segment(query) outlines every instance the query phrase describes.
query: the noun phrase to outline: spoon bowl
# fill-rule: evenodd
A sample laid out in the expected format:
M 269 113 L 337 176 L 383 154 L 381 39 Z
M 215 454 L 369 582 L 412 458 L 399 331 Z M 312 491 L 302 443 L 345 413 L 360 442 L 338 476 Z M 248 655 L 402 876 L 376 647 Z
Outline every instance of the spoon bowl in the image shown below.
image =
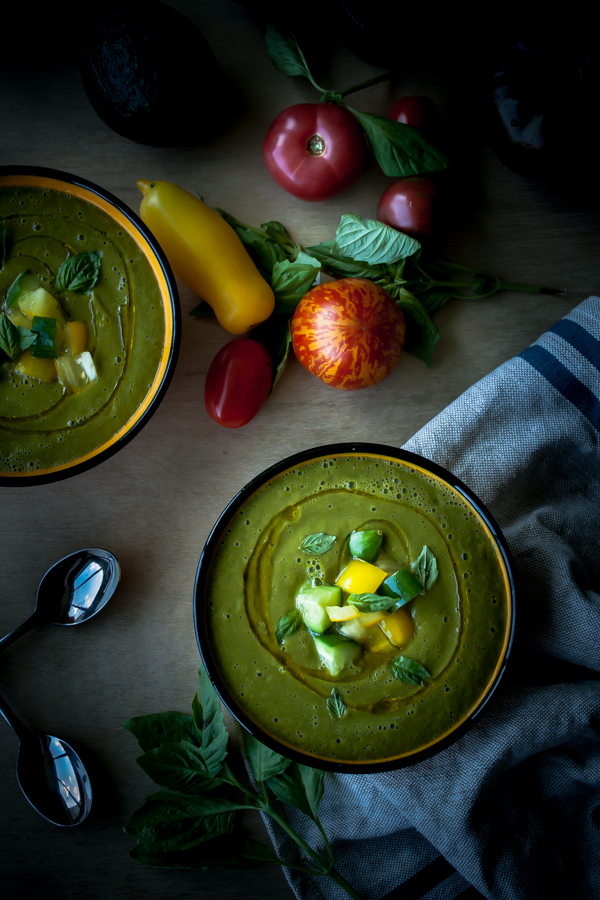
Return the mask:
M 113 595 L 120 581 L 120 566 L 115 556 L 109 551 L 99 548 L 90 548 L 78 551 L 65 557 L 52 566 L 43 577 L 39 585 L 35 610 L 27 620 L 0 640 L 0 650 L 11 644 L 18 638 L 35 626 L 46 623 L 61 625 L 79 624 L 91 618 L 99 612 Z
M 20 741 L 17 763 L 17 780 L 24 795 L 33 808 L 46 820 L 60 827 L 70 827 L 81 823 L 90 813 L 92 802 L 92 793 L 88 774 L 78 754 L 67 742 L 55 736 L 34 732 L 24 725 L 4 699 L 0 695 L 0 712 Z

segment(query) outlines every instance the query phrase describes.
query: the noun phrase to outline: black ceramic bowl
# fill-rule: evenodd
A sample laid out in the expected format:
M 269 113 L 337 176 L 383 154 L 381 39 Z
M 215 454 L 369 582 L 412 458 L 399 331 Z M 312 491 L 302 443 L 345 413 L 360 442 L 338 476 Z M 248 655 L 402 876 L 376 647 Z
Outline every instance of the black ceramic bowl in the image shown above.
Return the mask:
M 426 459 L 396 448 L 368 443 L 345 443 L 312 448 L 283 460 L 252 479 L 229 503 L 208 537 L 199 562 L 194 591 L 195 628 L 202 661 L 223 703 L 245 729 L 275 751 L 310 766 L 340 772 L 373 772 L 400 768 L 435 754 L 461 736 L 485 706 L 500 681 L 510 653 L 515 623 L 515 587 L 509 552 L 501 532 L 482 502 L 454 475 Z M 319 661 L 310 631 L 303 627 L 280 643 L 275 634 L 281 615 L 295 608 L 295 598 L 303 579 L 331 583 L 350 558 L 347 537 L 352 530 L 382 526 L 385 556 L 388 537 L 398 564 L 398 548 L 407 547 L 406 563 L 413 562 L 425 539 L 434 548 L 440 571 L 436 584 L 405 606 L 413 632 L 406 643 L 395 647 L 384 638 L 383 656 L 364 649 L 360 662 L 334 679 Z M 399 684 L 392 671 L 392 659 L 401 654 L 428 665 L 430 676 L 417 685 Z M 337 533 L 333 548 L 320 555 L 302 553 L 301 536 L 318 533 L 321 520 L 326 534 Z M 335 688 L 347 707 L 342 717 L 333 718 L 326 702 Z
M 0 351 L 0 365 L 6 393 L 0 394 L 0 485 L 15 486 L 56 481 L 89 469 L 112 455 L 132 439 L 149 420 L 165 394 L 177 360 L 180 337 L 180 314 L 176 282 L 159 244 L 138 216 L 113 194 L 83 178 L 52 169 L 20 166 L 0 167 L 0 197 L 3 203 L 4 252 L 1 273 L 0 317 L 11 310 L 7 295 L 14 278 L 28 269 L 38 275 L 50 293 L 55 289 L 54 279 L 59 261 L 85 251 L 102 251 L 99 284 L 84 299 L 89 305 L 88 324 L 89 348 L 98 370 L 98 384 L 104 392 L 96 391 L 89 408 L 71 415 L 73 391 L 57 382 L 51 385 L 17 371 L 19 357 L 11 362 Z M 111 359 L 102 359 L 98 347 L 112 329 L 121 342 Z M 34 415 L 28 405 L 20 407 L 19 392 L 34 402 Z M 53 441 L 53 453 L 39 451 Z M 66 293 L 67 303 L 81 295 Z M 143 365 L 139 362 L 145 353 L 149 362 Z M 95 426 L 103 421 L 102 431 Z

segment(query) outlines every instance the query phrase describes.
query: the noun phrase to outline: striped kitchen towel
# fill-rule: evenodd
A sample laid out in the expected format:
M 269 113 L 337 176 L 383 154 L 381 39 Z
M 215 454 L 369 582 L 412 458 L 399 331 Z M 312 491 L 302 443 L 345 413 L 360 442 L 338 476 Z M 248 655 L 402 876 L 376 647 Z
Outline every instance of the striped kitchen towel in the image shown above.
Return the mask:
M 327 775 L 319 815 L 335 850 L 336 866 L 364 900 L 470 900 L 482 896 L 491 900 L 600 900 L 600 297 L 589 297 L 520 354 L 474 385 L 412 438 L 405 446 L 454 472 L 482 499 L 505 533 L 515 563 L 519 588 L 515 644 L 506 676 L 474 727 L 455 744 L 428 760 L 403 770 L 375 775 Z M 347 896 L 328 878 L 311 878 L 286 869 L 289 884 L 300 900 L 342 900 Z M 292 825 L 316 847 L 320 836 L 309 819 L 286 807 Z M 270 825 L 272 837 L 282 856 L 294 860 L 295 846 Z

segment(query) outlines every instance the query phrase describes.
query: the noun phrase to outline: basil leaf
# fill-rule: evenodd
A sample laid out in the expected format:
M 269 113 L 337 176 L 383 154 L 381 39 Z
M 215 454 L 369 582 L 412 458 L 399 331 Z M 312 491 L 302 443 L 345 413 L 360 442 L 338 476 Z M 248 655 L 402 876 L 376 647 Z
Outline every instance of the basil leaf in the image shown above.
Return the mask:
M 285 772 L 290 765 L 291 761 L 267 747 L 251 735 L 246 732 L 244 735 L 244 743 L 248 760 L 255 778 L 257 782 L 262 782 Z
M 17 326 L 20 337 L 20 348 L 22 352 L 27 349 L 33 344 L 37 341 L 38 335 L 34 332 L 29 329 L 22 326 Z
M 327 707 L 329 714 L 332 718 L 339 718 L 346 714 L 347 708 L 338 691 L 334 688 L 326 702 Z
M 154 782 L 171 790 L 195 794 L 209 791 L 220 784 L 222 780 L 213 778 L 209 775 L 202 751 L 196 744 L 184 740 L 172 743 L 166 742 L 138 757 L 136 761 L 141 768 Z
M 0 270 L 2 270 L 4 266 L 6 260 L 7 250 L 7 231 L 5 227 L 0 223 Z
M 306 553 L 320 555 L 328 551 L 332 547 L 337 537 L 321 532 L 305 536 L 300 545 L 300 549 Z
M 12 322 L 4 312 L 0 316 L 0 348 L 11 360 L 14 359 L 20 350 L 20 336 L 18 328 Z
M 333 249 L 334 241 L 322 243 L 308 248 L 309 252 L 321 262 L 323 268 L 330 274 L 340 278 L 347 277 L 361 277 L 376 280 L 384 276 L 386 272 L 386 267 L 372 265 L 344 256 Z
M 287 75 L 293 77 L 303 76 L 312 81 L 311 74 L 297 42 L 294 38 L 286 39 L 269 23 L 266 29 L 265 38 L 267 53 L 272 63 L 278 70 Z
M 356 607 L 361 611 L 375 611 L 388 610 L 395 603 L 395 599 L 390 597 L 373 593 L 366 592 L 359 594 L 352 593 L 348 596 L 347 603 Z
M 299 609 L 294 609 L 281 617 L 275 631 L 276 640 L 280 644 L 288 637 L 297 631 L 302 623 L 302 616 Z
M 158 747 L 164 743 L 189 742 L 197 746 L 199 745 L 199 737 L 192 716 L 172 711 L 165 712 L 132 718 L 123 723 L 122 727 L 131 732 L 136 738 L 142 750 L 146 752 Z
M 378 116 L 345 107 L 358 119 L 368 139 L 375 157 L 384 174 L 398 178 L 414 176 L 444 170 L 448 164 L 447 156 L 427 142 L 418 130 L 409 125 Z
M 292 763 L 285 772 L 267 781 L 267 785 L 279 800 L 292 806 L 309 816 L 313 821 L 317 821 L 317 810 L 323 795 L 324 783 L 324 772 L 315 768 L 309 767 L 296 763 Z
M 218 836 L 230 833 L 234 826 L 235 812 L 241 809 L 256 808 L 249 803 L 239 804 L 223 798 L 195 796 L 172 791 L 162 791 L 150 796 L 142 807 L 134 813 L 124 829 L 126 833 L 133 836 L 143 844 L 151 844 L 160 850 L 185 850 Z
M 413 255 L 421 248 L 421 244 L 413 238 L 381 222 L 352 214 L 343 214 L 337 229 L 332 249 L 335 254 L 351 258 L 355 261 L 363 261 L 370 265 L 389 264 Z
M 86 251 L 69 257 L 59 266 L 54 279 L 54 290 L 58 293 L 63 293 L 68 290 L 80 293 L 90 292 L 95 286 L 98 280 L 102 255 L 102 251 Z
M 292 239 L 288 231 L 280 222 L 272 220 L 260 226 L 263 231 L 270 240 L 276 242 L 279 247 L 283 250 L 287 258 L 297 260 L 298 256 L 302 251 L 302 247 Z
M 416 561 L 411 563 L 411 569 L 417 578 L 423 586 L 424 590 L 429 590 L 438 578 L 438 568 L 436 558 L 429 548 L 425 545 Z
M 396 656 L 392 662 L 392 673 L 397 680 L 413 685 L 423 685 L 423 680 L 430 677 L 428 670 L 417 661 L 408 657 Z
M 420 358 L 431 368 L 433 364 L 433 353 L 439 337 L 439 330 L 424 305 L 412 293 L 401 286 L 396 290 L 389 291 L 407 318 L 407 335 L 404 350 Z
M 200 737 L 201 748 L 208 773 L 211 777 L 215 777 L 221 768 L 227 753 L 228 735 L 219 699 L 206 671 L 202 666 L 198 671 L 199 679 L 199 692 L 195 695 L 192 705 L 192 716 Z
M 278 313 L 287 312 L 290 317 L 299 302 L 311 288 L 320 270 L 320 264 L 315 265 L 293 262 L 287 259 L 280 262 L 276 262 L 273 268 L 271 284 L 276 300 L 276 308 Z
M 275 311 L 267 320 L 254 328 L 251 333 L 252 338 L 262 343 L 270 354 L 274 370 L 273 383 L 273 387 L 280 378 L 284 370 L 290 355 L 292 343 L 291 339 L 290 316 L 281 314 Z

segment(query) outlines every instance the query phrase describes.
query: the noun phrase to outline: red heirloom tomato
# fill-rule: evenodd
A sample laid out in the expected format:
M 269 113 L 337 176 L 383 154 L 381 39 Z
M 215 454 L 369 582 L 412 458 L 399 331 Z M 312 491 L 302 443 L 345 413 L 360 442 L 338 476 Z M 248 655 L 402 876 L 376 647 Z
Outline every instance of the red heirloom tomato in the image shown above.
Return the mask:
M 344 278 L 319 285 L 311 289 L 298 304 L 291 321 L 292 344 L 296 356 L 302 365 L 325 383 L 344 390 L 355 390 L 377 384 L 390 374 L 397 362 L 405 340 L 406 328 L 404 315 L 392 298 L 380 287 L 367 279 L 357 278 Z
M 321 201 L 329 198 L 351 185 L 359 176 L 363 170 L 366 158 L 366 145 L 362 129 L 355 117 L 348 111 L 332 103 L 302 103 L 283 110 L 273 122 L 263 142 L 263 159 L 270 174 L 279 185 L 295 197 L 309 201 Z
M 255 417 L 264 403 L 270 391 L 272 382 L 272 363 L 269 353 L 263 344 L 251 338 L 238 338 L 231 341 L 221 348 L 214 358 L 208 370 L 205 385 L 205 406 L 210 417 L 219 424 L 228 428 L 237 428 L 246 424 Z
M 434 229 L 434 201 L 436 190 L 434 180 L 427 176 L 416 176 L 399 180 L 388 187 L 380 199 L 377 209 L 376 218 L 380 221 L 418 239 L 432 234 Z

